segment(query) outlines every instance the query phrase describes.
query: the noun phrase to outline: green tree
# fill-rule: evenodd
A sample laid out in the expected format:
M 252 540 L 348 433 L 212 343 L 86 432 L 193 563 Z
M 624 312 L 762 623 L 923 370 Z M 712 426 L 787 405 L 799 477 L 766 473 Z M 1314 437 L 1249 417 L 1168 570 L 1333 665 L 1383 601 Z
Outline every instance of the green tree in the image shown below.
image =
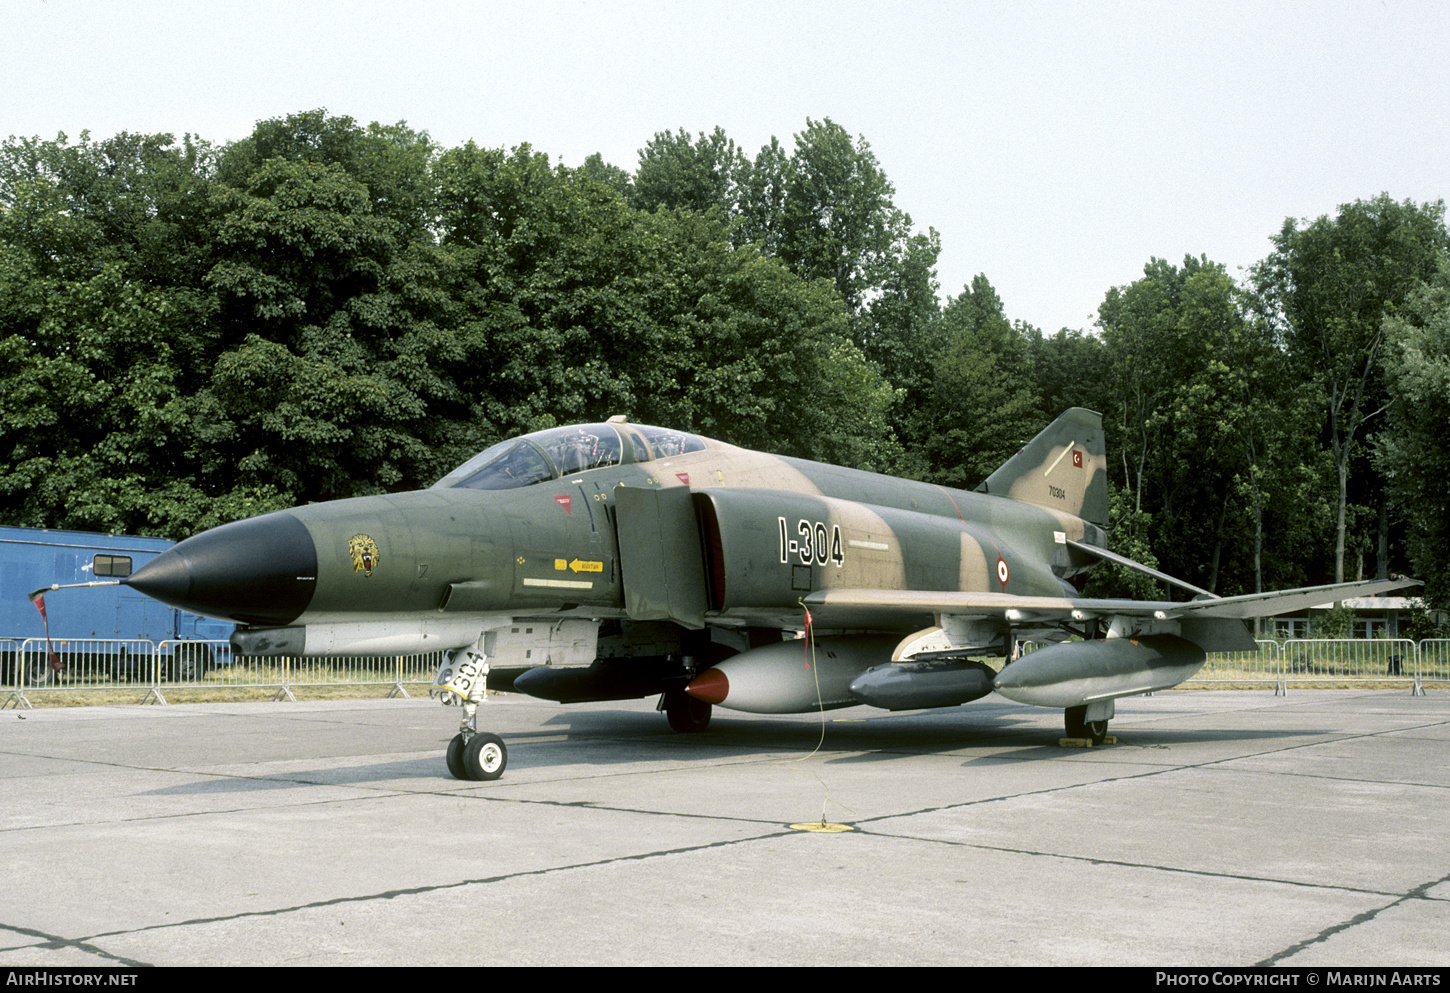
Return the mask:
M 683 352 L 681 332 L 659 324 L 651 312 L 664 304 L 670 290 L 651 272 L 649 233 L 615 189 L 582 171 L 551 167 L 546 156 L 525 145 L 513 150 L 481 149 L 471 144 L 445 152 L 438 161 L 441 238 L 455 281 L 450 294 L 458 302 L 457 331 L 464 350 L 464 365 L 457 370 L 458 383 L 473 400 L 473 419 L 487 437 L 504 435 L 580 419 L 600 419 L 635 409 L 638 398 L 666 388 L 675 357 Z
M 701 432 L 744 446 L 881 471 L 898 457 L 886 418 L 894 397 L 890 388 L 851 341 L 845 311 L 833 290 L 822 282 L 801 280 L 778 260 L 763 256 L 755 246 L 731 247 L 727 230 L 716 220 L 694 214 L 659 214 L 649 220 L 666 244 L 665 277 L 672 290 L 672 311 L 661 320 L 689 330 L 682 351 L 665 373 L 671 384 L 655 392 L 645 410 L 669 401 L 660 420 L 690 426 Z
M 198 283 L 208 255 L 213 157 L 208 145 L 187 139 L 178 145 L 170 135 L 122 135 L 95 143 L 84 133 L 79 142 L 10 139 L 0 152 L 0 382 L 8 398 L 0 413 L 0 508 L 13 523 L 175 534 L 177 515 L 198 507 L 189 483 L 198 462 L 186 398 L 205 381 L 214 305 Z
M 1379 374 L 1384 318 L 1395 313 L 1410 291 L 1433 272 L 1437 252 L 1450 243 L 1444 223 L 1444 204 L 1397 203 L 1385 193 L 1373 200 L 1341 205 L 1337 218 L 1322 217 L 1302 227 L 1290 217 L 1274 240 L 1275 252 L 1254 270 L 1265 314 L 1274 319 L 1304 378 L 1315 386 L 1322 398 L 1326 431 L 1338 482 L 1334 580 L 1343 581 L 1350 520 L 1350 473 L 1366 427 L 1384 409 L 1385 397 Z
M 467 147 L 447 152 L 439 159 L 443 242 L 460 281 L 454 296 L 462 303 L 461 331 L 469 354 L 466 392 L 479 398 L 480 418 L 503 434 L 569 420 L 596 420 L 615 414 L 694 429 L 734 443 L 811 457 L 870 463 L 890 450 L 883 413 L 893 396 L 850 342 L 840 301 L 829 286 L 805 281 L 752 245 L 734 246 L 721 214 L 658 206 L 651 214 L 631 208 L 614 191 L 576 170 L 549 167 L 547 159 L 524 147 L 509 153 Z
M 853 315 L 861 310 L 869 290 L 881 286 L 898 260 L 910 234 L 911 218 L 893 205 L 894 189 L 863 136 L 853 142 L 846 130 L 828 118 L 818 122 L 807 119 L 806 129 L 795 136 L 796 148 L 786 173 L 778 255 L 805 279 L 829 279 Z
M 1450 450 L 1450 254 L 1440 252 L 1434 276 L 1409 293 L 1403 305 L 1384 320 L 1385 345 L 1380 360 L 1390 396 L 1387 427 L 1377 437 L 1376 459 L 1386 475 L 1391 496 L 1408 522 L 1408 547 L 1416 572 L 1426 580 L 1426 598 L 1435 609 L 1450 610 L 1450 498 L 1445 487 L 1443 464 Z
M 1155 257 L 1145 266 L 1144 277 L 1125 287 L 1111 287 L 1099 309 L 1099 322 L 1110 362 L 1109 381 L 1113 409 L 1104 412 L 1110 451 L 1116 451 L 1121 462 L 1123 484 L 1131 496 L 1135 510 L 1142 510 L 1151 468 L 1161 460 L 1168 427 L 1166 409 L 1171 397 L 1188 377 L 1197 342 L 1180 342 L 1179 310 L 1182 287 L 1187 278 L 1208 265 L 1207 261 L 1187 257 L 1182 269 Z
M 633 177 L 624 169 L 604 162 L 602 155 L 597 152 L 587 157 L 579 170 L 584 176 L 598 183 L 612 188 L 621 196 L 628 200 L 633 192 Z
M 734 244 L 757 244 L 766 255 L 778 256 L 784 231 L 787 188 L 791 166 L 790 157 L 775 136 L 746 167 L 742 167 L 738 185 L 738 222 L 733 237 Z
M 941 325 L 947 349 L 935 359 L 932 394 L 915 425 L 914 438 L 927 454 L 930 478 L 945 485 L 972 488 L 1014 454 L 1044 426 L 1039 394 L 1033 381 L 1022 328 L 1009 323 L 1001 299 L 984 274 L 978 274 L 960 296 L 950 299 L 942 310 Z
M 920 478 L 928 472 L 925 456 L 938 366 L 949 347 L 949 332 L 942 319 L 935 268 L 940 249 L 940 239 L 935 231 L 911 237 L 897 266 L 890 272 L 869 305 L 863 333 L 858 340 L 863 354 L 880 370 L 885 380 L 895 388 L 897 397 L 889 416 L 894 433 L 913 454 L 911 459 L 895 468 L 899 473 Z
M 255 186 L 257 182 L 253 175 L 271 160 L 336 167 L 358 183 L 369 203 L 369 213 L 396 225 L 401 242 L 427 240 L 435 198 L 429 166 L 438 149 L 427 134 L 410 128 L 402 121 L 388 126 L 374 122 L 363 128 L 352 117 L 328 114 L 323 108 L 258 122 L 251 135 L 228 146 L 217 170 L 217 178 L 225 185 L 239 190 Z
M 1136 498 L 1126 490 L 1110 482 L 1109 486 L 1112 547 L 1117 553 L 1151 568 L 1159 568 L 1159 563 L 1153 551 L 1150 533 L 1153 515 L 1136 507 Z M 1118 598 L 1148 600 L 1168 599 L 1168 595 L 1162 584 L 1145 573 L 1103 561 L 1088 573 L 1082 585 L 1084 596 L 1098 598 Z
M 641 210 L 652 211 L 660 207 L 704 213 L 715 208 L 727 222 L 733 219 L 740 198 L 738 188 L 746 163 L 743 155 L 718 125 L 709 136 L 701 133 L 694 140 L 682 129 L 675 133 L 658 132 L 639 154 L 639 164 L 629 196 L 630 204 Z
M 895 206 L 893 187 L 864 137 L 853 140 L 843 128 L 828 119 L 818 122 L 808 119 L 789 154 L 775 136 L 749 161 L 718 127 L 711 135 L 661 132 L 643 151 L 631 203 L 644 208 L 669 207 L 700 212 L 715 210 L 731 224 L 730 239 L 737 248 L 753 246 L 766 257 L 777 258 L 803 279 L 827 281 L 844 303 L 852 342 L 880 371 L 894 390 L 889 429 L 917 453 L 908 458 L 898 445 L 892 470 L 918 476 L 927 472 L 919 440 L 912 440 L 922 408 L 932 394 L 935 366 L 948 346 L 941 329 L 935 269 L 941 246 L 937 231 L 911 234 L 911 218 Z
M 231 466 L 240 485 L 273 489 L 293 503 L 424 485 L 443 470 L 438 453 L 438 428 L 468 411 L 457 387 L 437 370 L 435 361 L 457 351 L 438 324 L 440 263 L 428 229 L 433 200 L 429 140 L 402 125 L 358 127 L 350 118 L 329 118 L 315 112 L 260 123 L 253 136 L 226 149 L 218 169 L 216 261 L 205 280 L 218 299 L 221 338 L 211 380 L 195 397 L 194 408 L 215 464 Z
M 1107 352 L 1101 337 L 1085 331 L 1063 328 L 1049 338 L 1035 327 L 1027 326 L 1023 330 L 1032 378 L 1042 397 L 1043 414 L 1054 416 L 1071 407 L 1081 407 L 1101 412 L 1111 409 L 1107 389 L 1109 377 Z
M 1244 314 L 1239 291 L 1219 265 L 1188 256 L 1180 268 L 1155 258 L 1145 268 L 1142 280 L 1110 291 L 1099 313 L 1110 372 L 1109 447 L 1120 451 L 1124 497 L 1131 496 L 1134 512 L 1147 512 L 1149 541 L 1165 571 L 1212 590 L 1243 591 L 1251 564 L 1224 562 L 1248 543 L 1249 520 L 1253 521 L 1255 572 L 1262 555 L 1263 519 L 1270 483 L 1267 468 L 1283 449 L 1269 424 L 1276 395 L 1264 377 L 1274 367 L 1272 346 Z

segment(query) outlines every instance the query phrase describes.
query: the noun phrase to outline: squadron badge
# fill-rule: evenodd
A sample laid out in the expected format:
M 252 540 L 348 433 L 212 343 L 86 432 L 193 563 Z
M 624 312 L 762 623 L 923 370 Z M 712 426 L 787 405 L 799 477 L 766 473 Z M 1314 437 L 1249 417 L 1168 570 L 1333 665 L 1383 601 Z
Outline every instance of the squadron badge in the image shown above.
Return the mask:
M 370 577 L 374 568 L 379 565 L 379 551 L 376 542 L 366 534 L 359 534 L 352 537 L 347 544 L 354 566 L 355 572 L 360 571 L 366 577 Z

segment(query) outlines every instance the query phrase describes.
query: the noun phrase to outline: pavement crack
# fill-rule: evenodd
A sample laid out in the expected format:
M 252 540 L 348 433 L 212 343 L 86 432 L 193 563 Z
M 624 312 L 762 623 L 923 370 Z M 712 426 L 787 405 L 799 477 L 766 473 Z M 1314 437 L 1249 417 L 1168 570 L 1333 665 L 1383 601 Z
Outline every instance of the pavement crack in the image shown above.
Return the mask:
M 1314 936 L 1297 943 L 1255 964 L 1255 967 L 1274 966 L 1308 948 L 1325 942 L 1337 935 L 1360 925 L 1368 923 L 1386 911 L 1413 900 L 1431 900 L 1429 890 L 1450 880 L 1450 874 L 1422 884 L 1380 907 L 1362 912 L 1340 923 L 1324 929 Z
M 450 891 L 472 886 L 490 885 L 509 881 L 674 856 L 691 854 L 797 834 L 788 827 L 747 837 L 631 854 L 569 864 L 423 886 L 410 887 L 308 902 L 282 907 L 162 923 L 95 934 L 79 939 L 51 938 L 66 947 L 88 948 L 105 955 L 88 943 L 103 939 L 158 932 L 178 928 L 237 922 L 252 919 L 273 918 L 308 910 L 361 904 Z M 22 928 L 11 928 L 18 932 L 48 937 Z
M 100 947 L 90 943 L 88 939 L 70 939 L 22 926 L 0 922 L 0 931 L 7 931 L 39 939 L 39 944 L 29 944 L 3 950 L 12 953 L 16 953 L 37 948 L 48 950 L 74 949 L 98 957 L 116 965 L 130 967 L 150 967 L 152 963 L 135 960 L 114 954 Z
M 1094 865 L 1136 869 L 1209 878 L 1233 880 L 1338 892 L 1359 893 L 1376 896 L 1394 896 L 1394 892 L 1337 884 L 1314 883 L 1279 877 L 1198 869 L 1157 863 L 1148 863 L 1053 851 L 1018 848 L 904 834 L 862 830 L 867 835 L 926 843 L 932 843 L 1009 854 L 1060 859 Z

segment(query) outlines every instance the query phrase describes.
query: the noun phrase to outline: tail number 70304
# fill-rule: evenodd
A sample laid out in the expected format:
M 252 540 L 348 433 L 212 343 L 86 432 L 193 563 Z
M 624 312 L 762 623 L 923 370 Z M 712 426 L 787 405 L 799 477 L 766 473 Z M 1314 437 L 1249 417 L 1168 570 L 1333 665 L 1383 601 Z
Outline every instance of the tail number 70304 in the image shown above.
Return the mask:
M 787 564 L 796 561 L 803 565 L 834 563 L 838 568 L 845 561 L 840 526 L 800 519 L 795 528 L 796 538 L 791 538 L 786 517 L 778 517 L 780 563 Z

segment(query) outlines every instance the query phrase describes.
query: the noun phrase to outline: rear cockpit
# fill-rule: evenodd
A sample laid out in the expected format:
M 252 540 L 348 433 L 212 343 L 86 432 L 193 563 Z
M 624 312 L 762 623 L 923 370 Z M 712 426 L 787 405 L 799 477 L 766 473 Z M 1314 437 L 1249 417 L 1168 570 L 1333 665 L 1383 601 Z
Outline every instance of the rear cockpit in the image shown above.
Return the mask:
M 696 435 L 647 425 L 633 425 L 618 417 L 605 424 L 575 425 L 536 432 L 496 444 L 462 465 L 434 484 L 434 488 L 463 488 L 495 490 L 519 488 L 597 468 L 650 461 L 705 450 L 706 440 Z

